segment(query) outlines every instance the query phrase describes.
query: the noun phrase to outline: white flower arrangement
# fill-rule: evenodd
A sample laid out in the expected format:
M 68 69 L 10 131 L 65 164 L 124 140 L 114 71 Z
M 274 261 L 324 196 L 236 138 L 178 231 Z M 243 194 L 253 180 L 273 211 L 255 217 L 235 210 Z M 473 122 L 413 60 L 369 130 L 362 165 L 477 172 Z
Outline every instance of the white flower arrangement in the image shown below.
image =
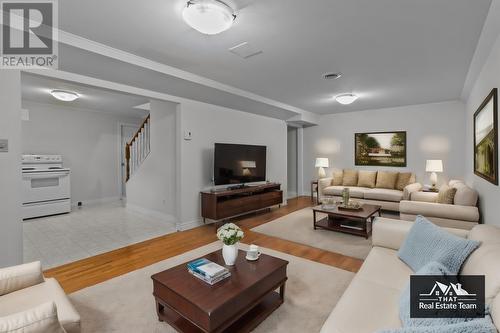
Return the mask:
M 217 235 L 218 239 L 222 241 L 225 245 L 233 245 L 237 243 L 244 237 L 244 233 L 238 226 L 233 223 L 228 223 L 220 227 L 217 231 Z

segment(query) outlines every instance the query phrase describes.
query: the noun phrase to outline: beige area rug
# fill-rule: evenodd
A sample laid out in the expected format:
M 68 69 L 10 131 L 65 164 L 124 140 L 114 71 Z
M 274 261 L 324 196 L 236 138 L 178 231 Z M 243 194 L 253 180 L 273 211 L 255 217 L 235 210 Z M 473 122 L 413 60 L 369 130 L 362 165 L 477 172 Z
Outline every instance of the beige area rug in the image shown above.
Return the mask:
M 313 230 L 313 213 L 311 208 L 305 208 L 287 215 L 252 229 L 252 231 L 303 244 L 325 250 L 361 259 L 365 259 L 371 249 L 371 239 L 366 239 L 363 237 L 322 229 Z M 324 214 L 318 214 L 317 219 L 324 217 Z
M 81 315 L 82 323 L 82 333 L 118 332 L 145 333 L 160 332 L 173 333 L 176 331 L 165 323 L 159 322 L 156 315 L 154 299 L 152 295 L 152 281 L 150 277 L 153 274 L 219 249 L 221 245 L 218 241 L 178 256 L 115 278 L 94 286 L 81 290 L 70 295 L 71 300 Z M 288 278 L 284 303 L 253 332 L 281 332 L 318 332 L 331 311 L 350 282 L 354 274 L 340 269 L 271 250 L 262 248 L 263 252 L 289 261 L 288 270 Z

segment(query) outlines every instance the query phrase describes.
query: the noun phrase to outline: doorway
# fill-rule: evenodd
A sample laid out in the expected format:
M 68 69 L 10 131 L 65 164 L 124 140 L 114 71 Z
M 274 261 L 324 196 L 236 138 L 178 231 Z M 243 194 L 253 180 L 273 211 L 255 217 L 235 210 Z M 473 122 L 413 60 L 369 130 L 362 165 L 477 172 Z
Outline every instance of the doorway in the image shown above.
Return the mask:
M 126 180 L 127 182 L 126 175 L 126 147 L 127 143 L 131 141 L 138 129 L 138 125 L 128 124 L 120 124 L 120 157 L 121 179 L 121 195 L 122 199 L 126 197 Z
M 298 196 L 298 132 L 298 128 L 289 126 L 287 128 L 287 199 L 293 198 Z

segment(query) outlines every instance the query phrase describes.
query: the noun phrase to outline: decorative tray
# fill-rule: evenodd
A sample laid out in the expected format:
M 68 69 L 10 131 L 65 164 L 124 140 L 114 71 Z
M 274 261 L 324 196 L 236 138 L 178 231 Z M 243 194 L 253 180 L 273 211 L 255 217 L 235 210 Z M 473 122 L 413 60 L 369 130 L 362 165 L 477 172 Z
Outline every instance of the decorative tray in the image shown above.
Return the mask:
M 335 204 L 337 204 L 337 208 L 341 210 L 360 210 L 362 209 L 362 205 L 358 202 L 354 201 L 350 201 L 346 206 L 343 202 L 340 201 Z

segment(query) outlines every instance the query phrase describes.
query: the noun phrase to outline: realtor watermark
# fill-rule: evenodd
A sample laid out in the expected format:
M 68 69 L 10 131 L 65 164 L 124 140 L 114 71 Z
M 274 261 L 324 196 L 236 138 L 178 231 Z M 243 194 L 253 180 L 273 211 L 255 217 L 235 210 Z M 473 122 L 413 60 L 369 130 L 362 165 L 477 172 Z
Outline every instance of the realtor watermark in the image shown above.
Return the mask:
M 7 69 L 46 68 L 57 69 L 58 65 L 58 11 L 57 0 L 9 0 L 0 2 L 1 10 L 1 34 L 2 40 L 0 44 L 0 68 Z
M 462 275 L 458 276 L 454 275 L 445 276 L 425 275 L 412 275 L 410 278 L 410 318 L 469 318 L 484 317 L 485 307 L 485 277 L 477 275 Z

